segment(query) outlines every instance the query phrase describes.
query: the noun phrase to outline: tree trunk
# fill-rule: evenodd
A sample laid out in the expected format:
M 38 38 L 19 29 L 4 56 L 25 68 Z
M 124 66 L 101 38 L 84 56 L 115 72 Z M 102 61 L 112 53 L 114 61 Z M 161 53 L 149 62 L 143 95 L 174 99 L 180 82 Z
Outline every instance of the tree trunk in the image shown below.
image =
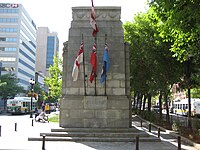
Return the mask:
M 169 124 L 170 123 L 169 112 L 168 99 L 168 92 L 165 92 L 164 94 L 164 98 L 166 109 L 166 120 Z
M 136 101 L 136 107 L 134 107 L 138 110 L 139 101 L 140 97 L 139 99 L 140 95 L 140 94 L 141 93 L 137 92 Z
M 139 100 L 140 98 L 139 110 L 139 114 L 141 114 L 142 102 L 143 95 L 140 93 L 140 97 Z
M 132 103 L 134 110 L 136 107 L 136 99 L 137 93 L 135 91 L 133 101 L 133 105 Z
M 146 93 L 144 96 L 143 105 L 143 112 L 145 110 L 145 106 L 147 97 Z
M 160 92 L 159 99 L 159 117 L 161 121 L 162 119 L 162 92 Z
M 192 127 L 191 114 L 191 99 L 190 88 L 188 88 L 188 127 L 191 131 Z
M 151 94 L 148 94 L 148 112 L 152 111 L 151 110 Z

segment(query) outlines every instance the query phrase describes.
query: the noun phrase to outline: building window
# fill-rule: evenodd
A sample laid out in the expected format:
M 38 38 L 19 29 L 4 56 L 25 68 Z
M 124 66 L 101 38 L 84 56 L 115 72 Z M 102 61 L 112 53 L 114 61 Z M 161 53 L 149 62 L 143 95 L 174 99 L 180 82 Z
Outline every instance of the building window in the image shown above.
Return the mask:
M 33 71 L 35 71 L 34 68 L 25 62 L 23 60 L 19 59 L 19 62 L 25 66 Z
M 19 52 L 24 56 L 30 60 L 31 62 L 35 63 L 35 61 L 28 55 L 23 51 L 20 49 Z
M 17 23 L 18 21 L 18 19 L 16 18 L 0 18 L 0 22 L 3 23 Z
M 19 10 L 17 9 L 0 9 L 0 13 L 19 13 Z
M 0 42 L 4 41 L 7 42 L 16 42 L 17 40 L 17 38 L 10 38 L 0 37 Z
M 55 36 L 48 36 L 47 43 L 47 53 L 46 64 L 46 68 L 49 68 L 51 64 L 52 66 L 53 64 L 54 53 L 55 43 Z
M 15 68 L 13 67 L 3 67 L 2 66 L 1 71 L 15 71 Z
M 19 78 L 19 83 L 27 85 L 31 84 L 28 82 L 30 81 L 26 81 L 24 80 Z
M 16 61 L 16 58 L 12 57 L 0 57 L 0 61 L 6 61 L 4 62 L 8 61 L 12 61 L 10 62 Z
M 17 32 L 17 28 L 0 28 L 0 32 L 5 32 L 12 33 L 16 33 Z
M 15 47 L 0 47 L 0 51 L 16 51 L 18 49 Z
M 6 42 L 16 42 L 17 40 L 17 38 L 6 38 Z
M 19 68 L 18 67 L 18 72 L 24 75 L 29 77 L 30 78 L 34 79 L 34 76 Z
M 27 49 L 35 56 L 35 52 L 28 46 L 22 41 L 22 43 L 21 44 Z

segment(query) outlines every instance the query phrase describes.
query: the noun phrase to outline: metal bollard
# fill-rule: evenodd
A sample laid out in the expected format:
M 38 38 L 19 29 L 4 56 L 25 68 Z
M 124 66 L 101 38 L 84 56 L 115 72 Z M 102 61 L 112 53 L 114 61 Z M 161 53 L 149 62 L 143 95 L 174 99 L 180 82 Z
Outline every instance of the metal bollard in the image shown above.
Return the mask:
M 0 127 L 0 137 L 1 135 L 1 125 Z
M 43 135 L 42 148 L 42 150 L 45 150 L 45 135 Z
M 160 128 L 158 128 L 158 138 L 160 138 Z
M 181 150 L 181 137 L 180 136 L 176 137 L 178 138 L 178 150 Z
M 139 150 L 139 135 L 137 135 L 136 138 L 136 146 L 135 150 Z
M 32 127 L 33 125 L 34 120 L 32 118 Z
M 17 131 L 17 123 L 15 123 L 15 131 Z
M 142 119 L 140 122 L 142 128 Z
M 151 132 L 151 122 L 149 125 L 149 132 Z

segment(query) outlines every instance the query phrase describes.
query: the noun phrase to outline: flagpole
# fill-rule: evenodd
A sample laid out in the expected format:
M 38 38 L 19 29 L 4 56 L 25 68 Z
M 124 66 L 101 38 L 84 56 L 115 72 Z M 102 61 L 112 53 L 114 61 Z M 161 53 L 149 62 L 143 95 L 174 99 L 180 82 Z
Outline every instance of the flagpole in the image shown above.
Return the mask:
M 83 41 L 84 43 L 83 39 L 83 35 L 82 33 L 81 41 L 83 44 L 83 51 L 84 49 L 83 54 L 83 69 L 84 79 L 83 77 L 84 81 L 84 95 L 86 96 L 87 95 L 86 90 L 86 81 L 85 76 L 86 78 L 85 69 L 85 59 L 84 52 L 85 54 L 84 45 Z
M 106 64 L 107 66 L 106 62 L 104 68 L 105 66 L 105 86 L 104 84 L 105 88 L 105 92 L 104 95 L 106 96 L 107 95 L 106 88 L 106 76 L 107 78 L 106 69 L 107 68 Z M 105 34 L 105 46 L 107 46 L 107 34 Z

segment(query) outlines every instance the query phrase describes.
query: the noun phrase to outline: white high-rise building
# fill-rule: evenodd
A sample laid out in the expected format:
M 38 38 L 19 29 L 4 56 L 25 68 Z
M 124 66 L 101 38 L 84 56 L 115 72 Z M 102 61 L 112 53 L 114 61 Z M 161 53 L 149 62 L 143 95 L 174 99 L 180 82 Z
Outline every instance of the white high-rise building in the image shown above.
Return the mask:
M 30 84 L 29 82 L 30 78 L 35 79 L 35 73 L 36 51 L 36 29 L 37 31 L 36 25 L 27 12 L 24 8 L 22 4 L 0 3 L 0 62 L 2 63 L 1 74 L 15 74 L 19 80 L 19 84 L 23 86 L 26 90 Z
M 53 65 L 53 61 L 54 57 L 59 50 L 59 41 L 58 36 L 56 32 L 50 32 L 48 27 L 38 27 L 37 34 L 37 42 L 36 59 L 36 72 L 39 72 L 46 76 L 48 76 L 48 72 L 50 65 Z

